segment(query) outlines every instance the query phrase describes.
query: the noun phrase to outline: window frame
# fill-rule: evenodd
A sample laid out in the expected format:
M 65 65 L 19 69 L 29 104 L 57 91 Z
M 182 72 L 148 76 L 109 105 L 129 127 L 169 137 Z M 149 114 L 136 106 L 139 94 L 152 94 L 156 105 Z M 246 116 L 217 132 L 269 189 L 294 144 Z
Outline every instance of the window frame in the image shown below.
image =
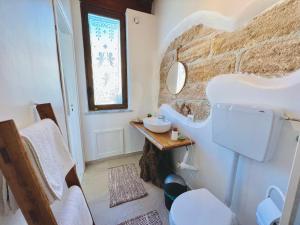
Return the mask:
M 87 93 L 88 103 L 88 107 L 89 111 L 115 110 L 128 109 L 128 96 L 127 73 L 126 36 L 126 24 L 125 13 L 113 11 L 107 9 L 92 5 L 86 4 L 81 4 L 82 23 L 82 27 L 84 50 L 84 54 L 85 62 Z M 121 62 L 122 100 L 122 104 L 96 105 L 94 99 L 94 91 L 93 74 L 92 61 L 91 48 L 89 27 L 88 18 L 89 13 L 101 16 L 103 16 L 119 20 L 120 22 L 120 34 L 121 56 Z

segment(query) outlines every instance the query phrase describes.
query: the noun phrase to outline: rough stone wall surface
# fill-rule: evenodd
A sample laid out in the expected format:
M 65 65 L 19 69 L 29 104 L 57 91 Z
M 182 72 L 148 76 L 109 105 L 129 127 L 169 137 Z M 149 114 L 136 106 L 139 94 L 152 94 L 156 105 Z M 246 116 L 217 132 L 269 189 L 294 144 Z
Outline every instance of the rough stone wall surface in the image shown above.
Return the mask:
M 253 19 L 248 25 L 233 32 L 223 32 L 206 27 L 202 25 L 195 26 L 175 39 L 170 45 L 166 52 L 161 64 L 160 71 L 160 91 L 159 104 L 167 103 L 179 112 L 185 115 L 188 107 L 198 120 L 204 120 L 209 114 L 210 110 L 210 106 L 205 93 L 207 82 L 214 77 L 221 74 L 236 73 L 250 73 L 265 77 L 273 77 L 284 76 L 288 73 L 300 68 L 300 0 L 287 0 L 275 6 Z M 168 72 L 171 66 L 177 59 L 185 64 L 187 69 L 187 79 L 186 84 L 182 91 L 177 95 L 173 95 L 168 92 L 166 85 L 166 80 Z

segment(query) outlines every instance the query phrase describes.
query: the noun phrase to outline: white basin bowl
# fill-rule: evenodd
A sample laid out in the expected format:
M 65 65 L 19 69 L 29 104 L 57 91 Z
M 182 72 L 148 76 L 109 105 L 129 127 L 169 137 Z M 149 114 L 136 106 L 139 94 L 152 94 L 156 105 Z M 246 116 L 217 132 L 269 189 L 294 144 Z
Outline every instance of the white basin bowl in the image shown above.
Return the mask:
M 151 131 L 155 133 L 164 133 L 170 130 L 171 126 L 171 122 L 165 119 L 160 119 L 157 117 L 149 117 L 151 118 L 147 118 L 143 119 L 144 126 Z

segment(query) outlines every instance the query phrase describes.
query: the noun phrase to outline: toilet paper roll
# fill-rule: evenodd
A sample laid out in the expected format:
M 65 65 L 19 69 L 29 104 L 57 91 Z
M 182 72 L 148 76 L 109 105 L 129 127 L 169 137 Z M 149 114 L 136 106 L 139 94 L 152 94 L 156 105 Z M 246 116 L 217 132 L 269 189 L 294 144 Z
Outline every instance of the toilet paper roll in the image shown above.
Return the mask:
M 278 223 L 279 221 L 282 213 L 281 212 L 275 204 L 271 198 L 267 198 L 258 205 L 256 213 L 257 221 L 258 225 L 273 225 Z

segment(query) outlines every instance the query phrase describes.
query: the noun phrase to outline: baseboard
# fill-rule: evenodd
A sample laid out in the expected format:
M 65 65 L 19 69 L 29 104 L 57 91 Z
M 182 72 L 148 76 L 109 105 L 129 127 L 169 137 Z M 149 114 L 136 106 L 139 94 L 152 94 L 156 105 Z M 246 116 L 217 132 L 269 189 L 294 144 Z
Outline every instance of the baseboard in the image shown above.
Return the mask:
M 136 151 L 138 152 L 125 153 L 120 155 L 116 155 L 102 158 L 100 159 L 88 161 L 85 163 L 86 165 L 87 166 L 103 162 L 103 161 L 116 159 L 125 158 L 131 156 L 138 155 L 142 153 L 142 151 Z

